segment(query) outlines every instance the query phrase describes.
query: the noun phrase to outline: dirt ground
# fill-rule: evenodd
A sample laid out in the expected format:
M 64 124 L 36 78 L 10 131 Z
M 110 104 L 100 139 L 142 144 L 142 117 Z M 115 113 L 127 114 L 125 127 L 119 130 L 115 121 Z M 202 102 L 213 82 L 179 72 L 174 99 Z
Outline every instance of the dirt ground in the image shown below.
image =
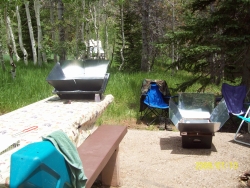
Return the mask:
M 128 132 L 124 138 L 120 145 L 120 170 L 121 188 L 183 188 L 187 187 L 196 188 L 206 187 L 213 188 L 213 187 L 220 188 L 240 188 L 247 187 L 247 181 L 243 181 L 239 178 L 247 171 L 250 171 L 250 147 L 237 143 L 233 140 L 235 131 L 232 127 L 226 128 L 219 132 L 216 132 L 212 139 L 212 145 L 211 149 L 186 149 L 182 148 L 182 138 L 179 132 L 173 128 L 173 131 L 159 130 L 156 124 L 153 130 L 143 123 L 139 123 L 135 121 L 130 121 L 120 123 L 128 127 Z M 250 134 L 244 132 L 243 139 L 250 140 Z M 106 187 L 101 185 L 97 187 Z

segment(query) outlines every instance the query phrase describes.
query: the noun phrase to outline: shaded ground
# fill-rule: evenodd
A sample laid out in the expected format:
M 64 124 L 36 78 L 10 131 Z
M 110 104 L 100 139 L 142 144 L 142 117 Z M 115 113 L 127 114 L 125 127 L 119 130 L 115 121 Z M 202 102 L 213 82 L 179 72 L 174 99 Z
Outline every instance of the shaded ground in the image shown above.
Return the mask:
M 246 146 L 238 144 L 233 141 L 234 133 L 227 133 L 219 132 L 213 137 L 211 149 L 186 149 L 182 148 L 182 140 L 178 132 L 170 131 L 152 131 L 130 129 L 122 142 L 120 146 L 120 164 L 122 184 L 121 188 L 138 187 L 160 188 L 164 187 L 169 188 L 177 188 L 190 187 L 194 188 L 207 187 L 219 187 L 223 188 L 227 187 L 231 188 L 236 187 L 238 188 L 246 186 L 245 182 L 240 181 L 239 175 L 250 169 L 250 148 Z
M 233 139 L 238 125 L 234 125 L 229 121 L 218 133 L 217 131 L 212 139 L 212 145 L 211 149 L 186 149 L 182 148 L 182 137 L 172 124 L 173 131 L 169 131 L 163 130 L 159 131 L 158 124 L 149 127 L 143 122 L 135 120 L 128 120 L 118 123 L 128 127 L 128 132 L 120 145 L 120 172 L 122 183 L 120 188 L 177 188 L 190 187 L 194 188 L 207 187 L 219 187 L 240 188 L 247 187 L 246 181 L 241 181 L 239 176 L 250 170 L 250 147 L 236 143 Z M 247 126 L 243 126 L 244 139 L 250 140 L 250 134 L 246 134 Z M 99 181 L 94 187 L 107 188 L 107 186 L 102 186 Z

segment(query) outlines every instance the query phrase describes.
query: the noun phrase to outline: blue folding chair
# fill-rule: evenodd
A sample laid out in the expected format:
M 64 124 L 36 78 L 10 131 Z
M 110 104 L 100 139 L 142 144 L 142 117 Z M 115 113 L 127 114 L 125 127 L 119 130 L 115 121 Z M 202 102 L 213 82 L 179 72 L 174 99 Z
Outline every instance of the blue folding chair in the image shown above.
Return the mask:
M 244 102 L 247 95 L 247 89 L 245 85 L 235 86 L 230 85 L 225 83 L 223 83 L 222 88 L 222 94 L 227 106 L 228 112 L 231 116 L 235 116 L 241 119 L 242 120 L 236 132 L 234 139 L 237 142 L 243 144 L 250 145 L 250 143 L 245 142 L 238 139 L 239 137 L 239 133 L 244 123 L 244 122 L 249 123 L 250 123 L 250 118 L 247 118 L 249 115 L 250 108 L 249 103 Z M 248 106 L 247 111 L 245 107 L 247 104 Z
M 143 120 L 145 116 L 153 115 L 153 120 L 150 122 L 146 124 L 149 125 L 153 123 L 158 119 L 163 118 L 165 125 L 165 120 L 167 117 L 169 106 L 167 102 L 169 101 L 169 96 L 167 100 L 167 97 L 164 98 L 163 94 L 160 91 L 158 86 L 155 82 L 151 82 L 149 87 L 147 93 L 143 95 L 143 99 L 142 100 L 144 108 L 141 111 L 141 120 Z

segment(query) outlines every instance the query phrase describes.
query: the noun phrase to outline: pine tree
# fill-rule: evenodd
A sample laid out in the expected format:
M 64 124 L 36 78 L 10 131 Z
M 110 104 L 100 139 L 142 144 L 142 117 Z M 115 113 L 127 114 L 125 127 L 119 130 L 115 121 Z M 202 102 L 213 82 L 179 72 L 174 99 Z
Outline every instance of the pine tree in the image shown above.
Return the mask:
M 204 1 L 194 0 L 185 8 L 185 26 L 181 27 L 182 30 L 174 33 L 174 40 L 179 42 L 183 47 L 179 50 L 180 56 L 179 61 L 175 62 L 173 66 L 177 65 L 182 69 L 193 73 L 194 75 L 193 79 L 182 84 L 176 89 L 183 91 L 187 90 L 185 89 L 198 81 L 203 85 L 199 90 L 204 90 L 207 85 L 211 83 L 219 84 L 223 79 L 235 80 L 236 76 L 240 76 L 242 83 L 250 87 L 250 79 L 249 75 L 250 71 L 250 28 L 249 24 L 250 18 L 250 2 L 242 0 L 221 1 L 209 0 Z M 233 71 L 237 70 L 239 74 L 227 74 Z

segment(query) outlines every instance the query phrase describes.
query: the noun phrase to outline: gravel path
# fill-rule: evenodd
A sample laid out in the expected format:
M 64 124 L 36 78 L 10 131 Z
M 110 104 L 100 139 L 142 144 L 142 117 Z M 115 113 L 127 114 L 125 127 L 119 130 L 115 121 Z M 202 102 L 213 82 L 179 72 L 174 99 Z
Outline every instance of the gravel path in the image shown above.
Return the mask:
M 247 187 L 243 182 L 239 181 L 239 176 L 245 172 L 250 170 L 250 147 L 233 142 L 234 133 L 223 133 L 217 132 L 213 138 L 211 149 L 183 149 L 182 146 L 181 137 L 179 132 L 169 131 L 159 131 L 139 130 L 129 129 L 126 135 L 120 145 L 120 174 L 122 182 L 121 188 L 183 188 L 187 187 L 196 188 L 206 187 L 211 188 L 234 188 Z

